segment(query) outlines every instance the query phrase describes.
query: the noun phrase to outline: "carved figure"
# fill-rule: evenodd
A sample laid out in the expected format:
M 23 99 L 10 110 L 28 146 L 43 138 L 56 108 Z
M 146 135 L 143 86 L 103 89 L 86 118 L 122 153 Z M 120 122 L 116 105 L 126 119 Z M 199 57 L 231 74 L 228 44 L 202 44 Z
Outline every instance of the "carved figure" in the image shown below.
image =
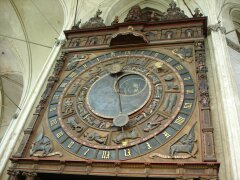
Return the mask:
M 66 70 L 69 71 L 73 69 L 77 66 L 78 62 L 80 62 L 88 59 L 88 56 L 86 55 L 81 55 L 75 54 L 69 61 L 67 65 L 67 66 Z
M 80 80 L 79 80 L 75 82 L 74 81 L 73 88 L 72 86 L 71 90 L 69 94 L 71 95 L 75 95 L 77 91 L 81 84 L 80 85 Z
M 117 144 L 120 144 L 123 140 L 128 139 L 135 139 L 139 137 L 138 133 L 134 130 L 127 132 L 123 132 L 119 133 L 116 137 L 113 138 L 113 142 Z
M 156 40 L 156 33 L 150 31 L 146 33 L 145 32 L 146 37 L 150 40 Z
M 159 21 L 161 19 L 157 16 L 159 15 L 154 11 L 153 10 L 150 16 L 150 21 Z
M 148 73 L 147 75 L 150 79 L 151 77 L 151 79 L 154 85 L 155 84 L 156 84 L 160 82 L 159 80 L 155 75 Z
M 176 104 L 177 98 L 177 94 L 168 94 L 163 106 L 165 108 L 163 110 L 166 112 L 171 113 L 173 108 Z
M 87 92 L 87 87 L 86 89 L 83 87 L 80 92 L 79 96 L 78 97 L 79 102 L 83 102 L 86 96 Z
M 141 114 L 136 117 L 135 118 L 136 121 L 138 122 L 145 118 L 145 113 L 143 113 Z
M 46 88 L 41 97 L 41 101 L 45 102 L 50 93 L 52 88 L 55 83 L 54 81 L 49 81 Z
M 89 40 L 88 45 L 91 46 L 96 45 L 98 42 L 98 38 L 96 37 L 90 37 Z
M 197 67 L 197 71 L 198 73 L 203 72 L 207 72 L 207 67 L 205 65 L 204 61 L 200 60 L 202 61 L 199 61 L 199 63 Z M 201 59 L 202 59 L 202 58 L 201 57 Z
M 49 138 L 46 136 L 44 136 L 43 129 L 42 131 L 37 137 L 33 143 L 31 148 L 30 151 L 30 156 L 35 155 L 33 154 L 39 151 L 41 151 L 43 156 L 45 156 L 51 153 L 52 153 L 53 149 L 52 145 Z
M 119 16 L 115 16 L 114 21 L 110 24 L 113 25 L 119 23 Z
M 198 17 L 202 17 L 204 15 L 200 12 L 199 8 L 197 8 L 194 10 L 195 14 L 193 16 L 194 18 Z
M 209 98 L 208 96 L 204 95 L 205 96 L 201 96 L 200 102 L 202 103 L 203 107 L 209 107 L 209 101 L 210 103 Z
M 55 38 L 55 44 L 56 46 L 63 45 L 67 42 L 66 41 L 65 39 L 59 39 Z
M 64 102 L 64 112 L 66 113 L 70 113 L 74 110 L 72 108 L 73 104 L 73 100 L 72 102 L 71 98 L 67 98 Z
M 173 54 L 177 56 L 182 60 L 184 60 L 188 62 L 192 62 L 193 61 L 188 59 L 191 57 L 192 57 L 192 48 L 182 48 L 182 47 L 178 49 L 174 49 L 172 52 Z
M 84 129 L 75 121 L 75 117 L 69 117 L 67 123 L 68 124 L 69 124 L 72 130 L 76 130 L 76 132 L 80 132 Z
M 73 41 L 72 46 L 73 47 L 79 47 L 81 42 L 80 39 L 77 39 Z
M 191 129 L 188 134 L 186 134 L 183 136 L 176 142 L 170 147 L 170 151 L 169 153 L 171 157 L 172 155 L 172 158 L 175 154 L 180 153 L 187 153 L 192 156 L 195 156 L 193 155 L 192 154 L 192 153 L 194 145 L 195 139 L 195 135 L 194 131 L 195 127 L 196 124 L 195 123 Z
M 163 121 L 163 118 L 158 118 L 156 119 L 155 119 L 147 123 L 145 128 L 143 130 L 146 132 L 148 132 L 160 126 L 162 121 Z
M 191 38 L 194 34 L 193 35 L 193 30 L 192 29 L 188 29 L 186 30 L 185 31 L 185 35 L 186 37 Z
M 145 111 L 146 114 L 149 115 L 155 110 L 157 106 L 157 102 L 159 101 L 155 100 L 154 100 Z
M 95 132 L 91 132 L 91 133 L 86 132 L 84 135 L 84 137 L 85 137 L 90 141 L 94 141 L 100 144 L 106 144 L 108 137 L 108 135 L 104 136 L 102 136 Z
M 189 18 L 184 14 L 184 10 L 183 12 L 179 7 L 178 8 L 175 2 L 173 1 L 175 0 L 172 0 L 170 4 L 169 5 L 169 9 L 168 7 L 166 14 L 161 18 L 164 20 L 169 20 L 178 19 Z
M 199 87 L 200 93 L 203 94 L 208 92 L 208 88 L 207 81 L 206 79 L 202 79 L 200 82 Z
M 163 90 L 162 86 L 158 84 L 158 85 L 155 86 L 155 98 L 160 99 L 161 99 Z
M 142 19 L 142 14 L 140 6 L 136 5 L 132 7 L 128 13 L 126 18 L 125 18 L 124 22 L 139 21 L 143 20 Z
M 178 85 L 177 85 L 173 82 L 174 78 L 172 75 L 168 75 L 164 77 L 164 79 L 167 85 L 167 89 L 169 90 L 173 89 L 178 90 L 179 89 Z
M 200 50 L 204 49 L 204 45 L 203 42 L 199 41 L 198 40 L 195 44 L 196 48 L 196 50 Z
M 79 29 L 80 28 L 81 20 L 81 19 L 74 25 L 73 25 L 71 29 L 74 30 Z
M 103 12 L 98 9 L 94 17 L 90 18 L 89 21 L 88 21 L 81 26 L 82 29 L 87 28 L 91 28 L 104 27 L 105 25 L 103 22 L 103 20 L 100 16 L 102 13 Z
M 79 103 L 81 104 L 77 104 L 79 105 L 77 106 L 79 111 L 79 115 L 83 117 L 87 115 L 88 113 L 88 112 L 82 103 Z
M 166 31 L 165 36 L 167 39 L 172 39 L 173 37 L 173 32 L 171 31 Z

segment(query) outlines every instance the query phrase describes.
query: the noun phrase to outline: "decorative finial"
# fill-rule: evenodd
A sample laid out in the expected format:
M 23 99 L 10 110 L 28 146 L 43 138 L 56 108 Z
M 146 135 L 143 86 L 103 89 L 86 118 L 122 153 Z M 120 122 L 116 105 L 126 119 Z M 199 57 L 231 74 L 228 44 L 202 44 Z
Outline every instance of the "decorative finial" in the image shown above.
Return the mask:
M 98 9 L 95 15 L 93 16 L 95 17 L 90 18 L 89 21 L 88 21 L 81 26 L 82 29 L 87 28 L 91 28 L 104 27 L 105 25 L 103 22 L 103 20 L 100 16 L 102 13 L 103 12 Z
M 110 24 L 113 25 L 119 23 L 119 16 L 115 16 L 114 21 Z
M 175 4 L 177 3 L 173 0 L 172 0 L 170 4 L 169 5 L 171 9 L 175 9 L 177 5 Z
M 193 11 L 196 13 L 192 16 L 195 17 L 202 17 L 204 15 L 200 12 L 199 8 L 197 8 Z

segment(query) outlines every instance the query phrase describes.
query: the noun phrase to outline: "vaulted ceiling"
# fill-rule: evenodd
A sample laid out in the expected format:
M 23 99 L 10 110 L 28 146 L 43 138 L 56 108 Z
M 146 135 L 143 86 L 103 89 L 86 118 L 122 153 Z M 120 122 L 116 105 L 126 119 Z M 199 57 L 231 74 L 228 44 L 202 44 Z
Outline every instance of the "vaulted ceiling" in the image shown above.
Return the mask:
M 35 82 L 54 44 L 56 38 L 60 35 L 63 26 L 64 16 L 61 4 L 58 0 L 26 0 L 22 1 L 16 0 L 0 0 L 0 10 L 1 14 L 0 19 L 0 91 L 0 139 L 1 139 L 16 110 L 21 108 L 20 100 L 26 97 L 27 93 L 31 90 L 32 86 Z

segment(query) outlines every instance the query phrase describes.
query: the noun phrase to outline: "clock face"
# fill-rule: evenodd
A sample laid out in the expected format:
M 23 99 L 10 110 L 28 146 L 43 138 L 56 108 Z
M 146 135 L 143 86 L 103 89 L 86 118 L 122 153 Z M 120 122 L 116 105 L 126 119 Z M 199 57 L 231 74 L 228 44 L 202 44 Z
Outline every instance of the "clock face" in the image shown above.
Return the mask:
M 48 116 L 49 126 L 57 140 L 64 148 L 79 157 L 88 159 L 105 160 L 127 160 L 142 155 L 162 146 L 179 132 L 190 118 L 195 104 L 195 89 L 192 77 L 188 70 L 181 63 L 167 55 L 157 52 L 146 50 L 136 50 L 132 51 L 121 51 L 101 55 L 90 60 L 70 72 L 60 84 L 56 90 L 50 102 Z

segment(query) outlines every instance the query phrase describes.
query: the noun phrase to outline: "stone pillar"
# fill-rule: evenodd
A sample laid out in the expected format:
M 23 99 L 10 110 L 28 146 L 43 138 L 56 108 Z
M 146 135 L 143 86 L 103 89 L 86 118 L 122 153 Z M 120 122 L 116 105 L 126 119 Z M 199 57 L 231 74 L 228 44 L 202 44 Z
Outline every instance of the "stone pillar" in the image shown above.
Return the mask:
M 220 179 L 224 179 L 239 180 L 240 178 L 240 152 L 239 154 L 240 148 L 240 119 L 239 121 L 240 115 L 240 102 L 239 97 L 237 91 L 236 83 L 233 77 L 233 72 L 231 64 L 231 60 L 229 55 L 228 50 L 224 29 L 221 24 L 217 18 L 219 10 L 215 9 L 217 2 L 213 0 L 206 0 L 205 2 L 208 9 L 209 24 L 209 28 L 210 34 L 208 37 L 209 48 L 210 52 L 210 57 L 209 62 L 211 66 L 211 71 L 213 83 L 210 87 L 212 93 L 212 97 L 215 101 L 214 105 L 215 117 L 213 117 L 216 126 L 218 126 L 220 133 L 218 139 L 220 138 L 220 143 L 222 147 L 222 151 L 220 155 L 219 153 L 218 159 L 221 163 L 221 168 L 224 168 L 222 175 L 220 170 Z

